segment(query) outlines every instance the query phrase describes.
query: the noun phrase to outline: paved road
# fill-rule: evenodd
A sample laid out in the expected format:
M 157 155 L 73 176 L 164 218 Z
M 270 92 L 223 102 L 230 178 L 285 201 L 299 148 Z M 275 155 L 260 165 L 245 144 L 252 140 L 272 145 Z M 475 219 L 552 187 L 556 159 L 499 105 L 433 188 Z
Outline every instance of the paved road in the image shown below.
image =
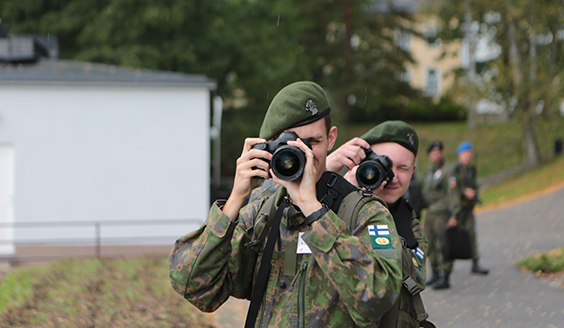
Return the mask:
M 450 289 L 438 291 L 430 289 L 423 292 L 422 296 L 431 320 L 439 327 L 494 327 L 498 328 L 541 327 L 560 328 L 564 327 L 564 290 L 542 281 L 530 273 L 522 272 L 516 267 L 516 260 L 526 256 L 564 246 L 564 188 L 553 193 L 528 200 L 508 207 L 477 214 L 478 241 L 483 265 L 491 269 L 490 274 L 486 276 L 470 275 L 471 261 L 456 261 Z
M 516 260 L 535 253 L 564 246 L 564 187 L 553 193 L 527 200 L 511 206 L 483 212 L 477 214 L 477 227 L 482 264 L 491 270 L 489 275 L 483 276 L 470 274 L 471 261 L 455 261 L 450 290 L 437 291 L 430 289 L 423 292 L 423 299 L 431 320 L 440 328 L 452 327 L 463 328 L 469 327 L 490 328 L 530 328 L 564 328 L 564 288 L 552 286 L 529 273 L 520 271 L 516 266 Z M 223 307 L 211 316 L 221 328 L 243 327 L 248 302 L 231 298 Z

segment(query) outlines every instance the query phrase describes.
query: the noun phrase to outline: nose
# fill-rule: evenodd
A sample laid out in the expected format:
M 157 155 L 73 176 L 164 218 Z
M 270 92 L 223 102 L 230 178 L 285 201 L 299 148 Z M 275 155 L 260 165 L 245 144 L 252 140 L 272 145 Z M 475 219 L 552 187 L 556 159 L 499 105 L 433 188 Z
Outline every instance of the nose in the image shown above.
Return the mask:
M 393 169 L 394 175 L 393 180 L 392 178 L 391 184 L 395 184 L 399 182 L 399 178 L 397 172 L 397 170 Z

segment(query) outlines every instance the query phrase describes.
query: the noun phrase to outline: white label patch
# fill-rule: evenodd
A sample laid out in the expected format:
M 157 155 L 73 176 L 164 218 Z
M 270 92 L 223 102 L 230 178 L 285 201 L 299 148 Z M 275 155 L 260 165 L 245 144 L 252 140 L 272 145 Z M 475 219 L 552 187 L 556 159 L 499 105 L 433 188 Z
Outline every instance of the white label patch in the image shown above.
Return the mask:
M 311 250 L 302 238 L 302 236 L 304 233 L 305 232 L 300 232 L 299 235 L 297 249 L 297 254 L 312 254 Z

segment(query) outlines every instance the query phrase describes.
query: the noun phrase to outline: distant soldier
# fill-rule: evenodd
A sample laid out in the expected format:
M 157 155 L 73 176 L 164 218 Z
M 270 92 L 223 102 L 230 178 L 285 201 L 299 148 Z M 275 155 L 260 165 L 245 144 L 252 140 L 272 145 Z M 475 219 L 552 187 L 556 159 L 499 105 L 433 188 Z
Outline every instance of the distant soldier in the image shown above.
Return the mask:
M 452 218 L 447 224 L 448 227 L 453 227 L 459 225 L 463 226 L 469 232 L 472 241 L 473 255 L 473 262 L 471 272 L 479 274 L 488 274 L 489 270 L 479 265 L 479 254 L 477 244 L 477 239 L 475 227 L 475 217 L 473 211 L 474 207 L 479 201 L 477 178 L 476 167 L 471 162 L 474 152 L 474 147 L 471 142 L 467 141 L 461 143 L 457 149 L 458 161 L 454 163 L 452 172 L 453 176 L 449 183 L 451 188 L 455 190 L 459 198 L 460 205 L 455 214 L 455 218 Z
M 424 177 L 422 188 L 422 192 L 427 210 L 424 222 L 424 229 L 429 243 L 428 256 L 431 266 L 431 278 L 427 281 L 427 285 L 431 285 L 434 288 L 448 288 L 449 280 L 449 276 L 452 269 L 452 262 L 446 263 L 449 267 L 445 267 L 441 251 L 440 234 L 446 229 L 448 220 L 455 217 L 455 211 L 458 206 L 458 196 L 449 186 L 450 167 L 445 158 L 445 153 L 443 144 L 439 139 L 430 144 L 427 150 L 428 155 L 431 162 Z

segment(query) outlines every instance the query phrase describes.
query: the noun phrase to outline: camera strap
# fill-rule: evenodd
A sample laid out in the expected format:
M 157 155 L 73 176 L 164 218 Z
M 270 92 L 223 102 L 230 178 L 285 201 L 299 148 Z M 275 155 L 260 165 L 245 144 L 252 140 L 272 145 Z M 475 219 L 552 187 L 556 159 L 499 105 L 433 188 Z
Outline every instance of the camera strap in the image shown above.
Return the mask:
M 282 216 L 284 211 L 290 204 L 286 199 L 279 207 L 273 220 L 271 228 L 268 235 L 268 239 L 264 249 L 262 258 L 255 285 L 252 292 L 251 300 L 245 324 L 245 328 L 250 328 L 254 326 L 258 313 L 269 276 L 271 265 L 271 260 L 273 255 L 274 247 L 278 238 L 279 230 Z

